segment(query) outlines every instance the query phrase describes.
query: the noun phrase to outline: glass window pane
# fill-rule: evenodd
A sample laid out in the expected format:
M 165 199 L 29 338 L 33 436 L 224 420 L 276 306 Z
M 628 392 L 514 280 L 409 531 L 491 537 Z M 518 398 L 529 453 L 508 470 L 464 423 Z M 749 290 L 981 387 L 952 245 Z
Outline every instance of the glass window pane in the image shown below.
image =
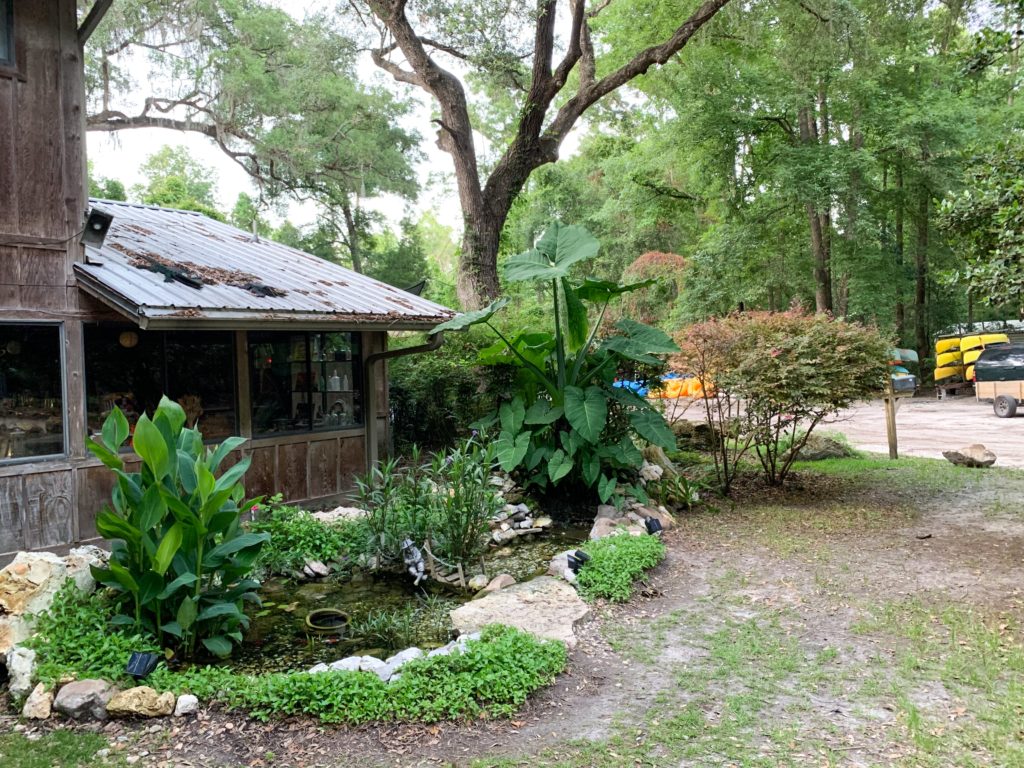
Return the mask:
M 249 334 L 253 424 L 254 436 L 288 432 L 335 430 L 360 426 L 363 422 L 361 353 L 358 333 L 290 333 L 263 332 Z
M 34 456 L 57 455 L 64 453 L 63 395 L 59 325 L 26 326 L 0 325 L 0 458 L 20 458 Z
M 98 434 L 106 417 L 116 405 L 126 414 L 132 429 L 142 412 L 153 414 L 163 394 L 175 400 L 185 409 L 190 426 L 197 423 L 206 440 L 219 440 L 236 432 L 233 335 L 225 332 L 155 332 L 117 326 L 85 325 L 85 359 L 88 427 L 91 434 Z
M 252 417 L 254 435 L 285 432 L 308 431 L 311 427 L 311 378 L 308 348 L 308 335 L 303 333 L 289 333 L 262 332 L 248 334 L 251 366 Z
M 13 0 L 0 0 L 0 65 L 9 65 L 14 63 L 13 7 Z

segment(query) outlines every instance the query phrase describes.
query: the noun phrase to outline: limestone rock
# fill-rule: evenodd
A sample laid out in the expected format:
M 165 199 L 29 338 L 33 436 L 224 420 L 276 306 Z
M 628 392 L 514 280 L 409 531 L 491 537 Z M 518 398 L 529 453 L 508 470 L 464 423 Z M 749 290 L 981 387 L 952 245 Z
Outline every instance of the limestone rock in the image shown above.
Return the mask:
M 852 449 L 837 440 L 822 435 L 812 434 L 808 439 L 805 445 L 798 451 L 797 459 L 801 461 L 818 461 L 830 459 L 851 457 L 857 455 Z M 786 451 L 780 458 L 784 461 L 789 461 L 790 451 Z
M 114 694 L 107 703 L 107 714 L 116 717 L 128 717 L 132 716 L 149 717 L 167 716 L 173 714 L 176 704 L 175 695 L 169 691 L 159 694 L 152 688 L 148 686 L 137 686 Z
M 604 517 L 599 517 L 595 521 L 589 535 L 589 540 L 595 540 L 606 537 L 610 535 L 617 535 L 632 527 L 629 520 L 621 518 L 617 518 L 613 519 Z
M 478 591 L 485 588 L 488 584 L 490 580 L 488 578 L 485 574 L 476 574 L 468 582 L 468 588 L 473 591 Z
M 943 451 L 943 455 L 947 460 L 956 465 L 961 466 L 979 468 L 991 467 L 995 462 L 997 457 L 994 453 L 981 444 L 972 444 L 972 445 L 956 450 Z
M 675 524 L 675 518 L 663 507 L 654 508 L 641 506 L 636 509 L 636 513 L 644 520 L 652 518 L 658 520 L 661 525 L 663 530 L 670 530 Z
M 410 647 L 388 658 L 385 663 L 391 670 L 389 677 L 393 677 L 395 672 L 411 660 L 423 657 L 424 653 L 419 647 Z
M 52 553 L 46 552 L 19 552 L 11 563 L 0 571 L 0 613 L 10 615 L 21 615 L 25 613 L 38 613 L 48 607 L 54 594 L 63 584 L 67 574 L 67 570 L 63 559 Z
M 555 555 L 551 560 L 546 574 L 550 576 L 555 576 L 562 577 L 565 571 L 568 570 L 568 556 L 577 550 L 571 549 Z
M 453 641 L 434 649 L 433 649 L 427 653 L 427 657 L 444 656 L 450 655 L 457 647 L 457 642 Z
M 359 670 L 375 673 L 381 680 L 387 681 L 393 671 L 385 662 L 375 657 L 369 656 L 363 656 L 359 658 Z
M 551 527 L 553 524 L 553 519 L 549 516 L 544 515 L 544 516 L 537 517 L 534 521 L 534 526 L 542 529 Z
M 69 683 L 61 687 L 54 700 L 53 707 L 56 711 L 74 719 L 94 719 L 103 720 L 107 718 L 107 704 L 114 694 L 116 689 L 108 682 L 96 679 L 88 679 Z
M 679 476 L 679 470 L 660 446 L 649 444 L 642 449 L 642 454 L 645 461 L 658 467 L 662 470 L 662 475 L 675 476 Z
M 510 574 L 501 574 L 490 580 L 490 581 L 483 589 L 483 593 L 490 593 L 510 586 L 516 583 L 516 580 Z
M 178 697 L 174 707 L 173 715 L 176 717 L 181 717 L 194 714 L 198 711 L 199 705 L 199 701 L 197 697 L 191 694 L 183 694 Z
M 461 606 L 450 613 L 455 628 L 464 635 L 478 631 L 487 625 L 497 623 L 508 625 L 544 638 L 564 641 L 570 648 L 576 644 L 576 638 L 573 629 L 576 623 L 589 614 L 589 608 L 579 597 L 574 589 L 563 580 L 547 576 L 540 576 L 529 581 L 513 585 Z
M 606 504 L 598 505 L 596 516 L 597 519 L 605 518 L 612 519 L 618 519 L 620 516 L 620 512 L 615 506 Z
M 54 696 L 52 691 L 47 689 L 43 683 L 39 683 L 31 692 L 24 703 L 22 710 L 22 718 L 29 719 L 43 720 L 48 719 L 51 715 Z
M 325 663 L 319 663 L 307 670 L 307 674 L 318 674 L 330 671 L 330 667 Z
M 360 657 L 348 657 L 332 662 L 325 666 L 332 671 L 358 671 L 360 668 Z
M 302 571 L 304 576 L 311 579 L 323 578 L 329 575 L 330 570 L 323 562 L 314 560 L 315 561 L 307 561 L 304 565 Z
M 311 513 L 311 517 L 326 524 L 359 520 L 367 516 L 367 511 L 359 508 L 340 506 L 330 510 Z
M 19 699 L 27 695 L 33 689 L 32 678 L 34 674 L 36 654 L 34 650 L 20 646 L 15 646 L 6 653 L 6 665 L 9 677 L 8 686 L 10 693 L 14 698 Z
M 96 583 L 91 572 L 91 566 L 106 567 L 109 559 L 109 553 L 93 545 L 85 545 L 71 550 L 64 560 L 68 577 L 74 579 L 78 588 L 82 591 L 88 593 L 95 589 Z

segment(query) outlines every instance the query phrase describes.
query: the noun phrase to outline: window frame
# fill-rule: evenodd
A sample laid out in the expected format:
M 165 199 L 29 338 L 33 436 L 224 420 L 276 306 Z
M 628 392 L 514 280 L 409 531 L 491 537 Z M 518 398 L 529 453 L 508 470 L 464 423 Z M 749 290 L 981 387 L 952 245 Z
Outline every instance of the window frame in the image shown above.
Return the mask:
M 189 333 L 191 329 L 161 329 L 145 331 L 136 325 L 98 321 L 85 321 L 83 325 L 82 337 L 83 353 L 82 379 L 83 383 L 83 407 L 84 431 L 87 437 L 93 434 L 90 430 L 89 388 L 90 384 L 87 357 L 89 328 L 107 329 L 119 332 L 128 331 L 151 334 L 160 337 L 161 350 L 160 363 L 161 391 L 166 396 L 169 373 L 167 358 L 168 336 L 178 333 Z M 242 430 L 241 417 L 240 385 L 237 367 L 238 341 L 235 333 L 230 331 L 213 331 L 225 335 L 230 346 L 230 354 L 232 377 L 231 389 L 234 426 L 226 435 L 211 437 L 204 435 L 203 445 L 217 445 L 229 437 L 240 435 Z M 120 453 L 130 453 L 132 449 L 130 439 L 121 446 Z
M 17 327 L 31 326 L 36 327 L 53 327 L 57 329 L 58 356 L 60 363 L 60 375 L 61 379 L 60 388 L 61 400 L 60 409 L 62 421 L 62 452 L 56 453 L 17 457 L 0 457 L 0 467 L 8 467 L 18 465 L 67 459 L 69 455 L 69 445 L 70 431 L 68 401 L 68 385 L 66 345 L 66 330 L 64 322 L 59 321 L 31 320 L 20 320 L 18 321 L 0 321 L 0 327 L 12 326 Z
M 362 331 L 345 329 L 321 329 L 269 330 L 248 330 L 246 336 L 246 360 L 249 390 L 246 394 L 249 423 L 249 437 L 253 442 L 268 443 L 283 440 L 293 441 L 297 438 L 307 437 L 314 440 L 317 435 L 323 436 L 340 433 L 364 433 L 367 427 L 366 410 L 366 387 L 362 367 L 365 356 L 365 335 Z M 309 427 L 263 432 L 257 430 L 254 415 L 255 401 L 253 397 L 253 388 L 257 373 L 253 347 L 267 342 L 261 339 L 278 334 L 284 339 L 302 335 L 305 343 L 307 390 L 311 402 L 320 391 L 313 388 L 314 377 L 312 373 L 312 366 L 316 361 L 311 360 L 312 336 L 334 334 L 350 334 L 354 346 L 358 346 L 358 354 L 351 359 L 354 375 L 358 373 L 359 388 L 352 391 L 358 395 L 360 420 L 356 424 L 315 427 L 313 415 L 310 416 Z

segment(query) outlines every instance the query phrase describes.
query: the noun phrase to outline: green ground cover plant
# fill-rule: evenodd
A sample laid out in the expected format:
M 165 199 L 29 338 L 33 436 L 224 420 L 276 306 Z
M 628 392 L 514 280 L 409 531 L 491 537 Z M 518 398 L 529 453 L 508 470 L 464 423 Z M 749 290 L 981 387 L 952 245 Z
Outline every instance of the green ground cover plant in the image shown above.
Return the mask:
M 621 534 L 609 536 L 585 544 L 581 547 L 591 558 L 580 570 L 577 576 L 578 584 L 582 595 L 588 599 L 604 598 L 616 602 L 625 602 L 632 594 L 634 582 L 648 570 L 656 566 L 665 556 L 665 545 L 659 536 L 637 536 Z
M 426 657 L 406 663 L 398 679 L 387 684 L 370 672 L 285 673 L 257 676 L 239 675 L 220 667 L 208 667 L 178 674 L 162 668 L 152 675 L 149 683 L 160 689 L 191 692 L 203 700 L 220 702 L 265 721 L 275 716 L 310 715 L 328 723 L 356 724 L 377 721 L 435 721 L 477 717 L 484 713 L 490 716 L 507 716 L 516 711 L 533 691 L 551 683 L 565 667 L 567 656 L 564 644 L 556 641 L 544 641 L 512 628 L 494 625 L 484 629 L 480 640 L 469 640 L 464 651 L 445 656 Z
M 259 602 L 256 590 L 260 584 L 248 576 L 268 534 L 245 531 L 240 516 L 259 502 L 245 499 L 242 480 L 251 463 L 248 456 L 222 470 L 222 464 L 246 439 L 232 436 L 218 446 L 207 448 L 198 429 L 187 428 L 184 410 L 175 402 L 163 396 L 152 418 L 143 413 L 131 434 L 131 448 L 143 460 L 139 472 L 128 472 L 119 451 L 130 435 L 127 417 L 116 407 L 105 420 L 99 439 L 87 438 L 87 448 L 117 476 L 111 502 L 96 516 L 98 534 L 111 541 L 111 555 L 108 567 L 91 569 L 97 581 L 113 590 L 125 612 L 113 617 L 116 625 L 132 625 L 136 631 L 153 633 L 161 645 L 172 645 L 189 657 L 200 647 L 219 657 L 229 656 L 235 644 L 240 644 L 249 621 L 243 610 L 244 601 Z
M 280 494 L 257 507 L 255 519 L 249 524 L 250 531 L 269 534 L 270 539 L 261 549 L 254 566 L 255 570 L 272 573 L 287 574 L 299 571 L 306 562 L 319 561 L 343 567 L 347 562 L 370 550 L 371 532 L 364 521 L 349 521 L 334 523 L 325 523 L 314 518 L 310 512 L 294 506 L 282 504 Z

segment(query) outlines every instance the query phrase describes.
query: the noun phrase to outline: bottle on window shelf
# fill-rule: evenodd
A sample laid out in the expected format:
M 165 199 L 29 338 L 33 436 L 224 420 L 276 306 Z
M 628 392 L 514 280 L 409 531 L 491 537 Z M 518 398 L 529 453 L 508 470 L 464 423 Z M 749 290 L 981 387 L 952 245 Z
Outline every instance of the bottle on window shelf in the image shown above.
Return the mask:
M 331 391 L 340 391 L 342 387 L 341 386 L 341 380 L 339 376 L 336 368 L 332 370 L 332 373 L 328 381 L 328 389 Z

